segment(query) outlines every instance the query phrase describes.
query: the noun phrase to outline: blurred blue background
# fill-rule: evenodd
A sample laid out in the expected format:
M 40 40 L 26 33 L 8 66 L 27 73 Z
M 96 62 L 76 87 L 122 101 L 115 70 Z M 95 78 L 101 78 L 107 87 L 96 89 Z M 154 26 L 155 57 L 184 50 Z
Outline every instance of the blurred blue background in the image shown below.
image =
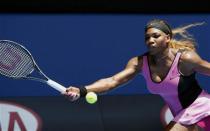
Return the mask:
M 67 87 L 71 85 L 83 85 L 90 84 L 95 81 L 102 78 L 108 77 L 122 70 L 130 58 L 146 52 L 146 48 L 144 42 L 144 25 L 150 20 L 156 18 L 165 20 L 174 28 L 183 25 L 199 22 L 206 22 L 205 25 L 192 28 L 189 31 L 195 38 L 199 45 L 198 50 L 199 53 L 202 58 L 210 61 L 209 50 L 210 52 L 210 42 L 209 38 L 210 28 L 210 14 L 156 14 L 152 15 L 134 14 L 0 14 L 0 39 L 7 39 L 15 41 L 22 44 L 31 52 L 37 63 L 44 73 L 54 80 L 57 81 Z M 25 80 L 14 80 L 0 76 L 1 87 L 0 96 L 49 96 L 60 95 L 58 92 L 44 84 L 38 82 Z M 133 81 L 106 94 L 123 94 L 127 95 L 132 94 L 145 94 L 149 93 L 146 87 L 145 81 L 141 75 L 138 75 Z M 210 92 L 210 78 L 202 75 L 198 75 L 199 82 L 204 89 Z

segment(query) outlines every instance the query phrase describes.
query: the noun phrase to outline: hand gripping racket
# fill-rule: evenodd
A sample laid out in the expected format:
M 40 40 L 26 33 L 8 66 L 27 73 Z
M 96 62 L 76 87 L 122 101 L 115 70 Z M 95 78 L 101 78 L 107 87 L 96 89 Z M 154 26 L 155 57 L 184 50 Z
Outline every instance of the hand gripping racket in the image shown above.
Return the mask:
M 40 69 L 34 60 L 31 54 L 26 48 L 19 44 L 13 41 L 7 40 L 0 40 L 0 74 L 1 74 L 8 77 L 16 79 L 26 79 L 33 80 L 48 84 L 48 85 L 52 87 L 58 91 L 62 93 L 66 91 L 66 88 L 63 86 L 47 77 Z M 37 74 L 39 75 L 34 75 L 32 74 Z

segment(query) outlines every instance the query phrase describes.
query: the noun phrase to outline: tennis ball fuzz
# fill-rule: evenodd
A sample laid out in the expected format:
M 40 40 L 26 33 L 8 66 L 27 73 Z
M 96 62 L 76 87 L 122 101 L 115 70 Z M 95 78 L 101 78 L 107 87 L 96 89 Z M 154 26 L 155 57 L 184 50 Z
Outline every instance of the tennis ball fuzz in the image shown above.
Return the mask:
M 97 94 L 93 92 L 88 92 L 90 93 L 87 93 L 85 97 L 87 102 L 90 104 L 94 104 L 97 100 Z

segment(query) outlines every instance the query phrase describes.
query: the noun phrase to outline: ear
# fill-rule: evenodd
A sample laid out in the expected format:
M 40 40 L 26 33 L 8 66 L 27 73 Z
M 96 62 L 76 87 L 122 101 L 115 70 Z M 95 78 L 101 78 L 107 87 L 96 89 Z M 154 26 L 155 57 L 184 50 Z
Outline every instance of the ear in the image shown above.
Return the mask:
M 170 35 L 169 34 L 164 38 L 166 38 L 166 42 L 169 43 L 171 39 Z

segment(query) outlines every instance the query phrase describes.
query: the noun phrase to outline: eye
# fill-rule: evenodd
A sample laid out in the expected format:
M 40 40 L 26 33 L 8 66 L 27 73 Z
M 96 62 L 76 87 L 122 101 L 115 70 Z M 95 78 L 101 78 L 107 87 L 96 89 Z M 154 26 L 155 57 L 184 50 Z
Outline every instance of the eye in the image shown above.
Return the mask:
M 154 34 L 153 37 L 155 38 L 159 38 L 160 36 L 160 34 Z

